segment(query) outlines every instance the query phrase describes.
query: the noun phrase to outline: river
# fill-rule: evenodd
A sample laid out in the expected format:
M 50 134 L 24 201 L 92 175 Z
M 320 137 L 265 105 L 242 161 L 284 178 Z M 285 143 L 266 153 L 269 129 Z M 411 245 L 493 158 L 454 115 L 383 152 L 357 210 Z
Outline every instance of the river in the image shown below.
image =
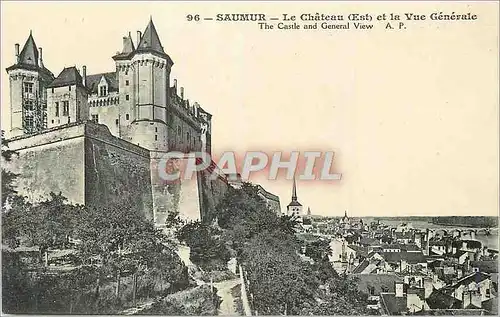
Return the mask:
M 427 229 L 427 228 L 436 230 L 439 229 L 451 230 L 456 229 L 464 230 L 471 229 L 482 229 L 480 228 L 474 228 L 459 226 L 446 226 L 435 224 L 425 221 L 408 221 L 414 228 L 423 229 Z M 484 246 L 497 250 L 499 249 L 498 231 L 498 227 L 496 228 L 491 228 L 490 230 L 491 234 L 489 236 L 482 234 L 477 234 L 476 239 L 482 242 Z M 392 227 L 396 227 L 404 221 L 398 220 L 388 220 L 384 219 L 379 221 Z M 363 218 L 363 221 L 368 224 L 375 220 L 375 218 Z

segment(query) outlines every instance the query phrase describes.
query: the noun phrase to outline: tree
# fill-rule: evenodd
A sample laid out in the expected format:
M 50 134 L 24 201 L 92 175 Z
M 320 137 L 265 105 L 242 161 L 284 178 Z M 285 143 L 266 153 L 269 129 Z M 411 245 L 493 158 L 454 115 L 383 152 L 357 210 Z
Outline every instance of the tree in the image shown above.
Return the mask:
M 227 262 L 230 258 L 229 252 L 221 238 L 222 232 L 216 228 L 198 221 L 189 223 L 180 229 L 177 236 L 179 240 L 186 243 L 190 247 L 191 251 L 190 258 L 192 262 L 207 270 L 225 268 Z
M 146 220 L 140 211 L 133 208 L 133 204 L 129 200 L 124 200 L 119 204 L 102 207 L 90 207 L 82 213 L 75 231 L 76 237 L 82 241 L 78 247 L 86 263 L 98 258 L 102 263 L 102 269 L 108 274 L 112 274 L 116 279 L 116 298 L 119 298 L 121 278 L 124 275 L 134 275 L 134 279 L 148 271 L 158 270 L 165 271 L 177 259 L 172 245 L 165 241 L 163 234 L 155 228 L 153 223 Z M 166 263 L 158 262 L 158 258 L 165 259 Z M 134 295 L 136 291 L 134 282 Z M 179 265 L 179 260 L 175 263 Z
M 3 129 L 1 132 L 2 159 L 4 162 L 2 162 L 2 175 L 1 179 L 2 183 L 2 208 L 4 208 L 5 204 L 9 198 L 11 198 L 17 194 L 14 185 L 14 180 L 18 175 L 10 171 L 8 171 L 3 167 L 4 163 L 11 161 L 12 156 L 18 153 L 9 149 L 8 146 L 9 141 L 5 138 Z

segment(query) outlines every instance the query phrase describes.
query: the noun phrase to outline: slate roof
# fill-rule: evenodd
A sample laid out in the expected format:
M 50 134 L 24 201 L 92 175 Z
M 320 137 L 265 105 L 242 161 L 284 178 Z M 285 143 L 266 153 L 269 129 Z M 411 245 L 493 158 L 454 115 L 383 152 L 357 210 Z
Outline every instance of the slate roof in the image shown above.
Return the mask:
M 117 73 L 115 72 L 108 72 L 106 73 L 102 73 L 90 75 L 87 75 L 86 81 L 86 85 L 89 92 L 93 94 L 97 94 L 98 92 L 98 85 L 103 75 L 108 85 L 108 90 L 109 92 L 118 91 L 119 87 L 119 86 L 117 78 Z
M 484 260 L 482 261 L 471 261 L 470 263 L 471 267 L 476 267 L 480 269 L 480 272 L 491 273 L 498 273 L 498 261 L 494 260 Z
M 369 265 L 370 264 L 368 260 L 365 259 L 353 270 L 353 274 L 358 274 L 363 272 Z
M 490 276 L 484 273 L 480 272 L 476 272 L 459 280 L 455 284 L 450 287 L 454 288 L 458 287 L 461 285 L 467 285 L 471 283 L 472 282 L 479 283 L 485 280 L 490 279 Z
M 390 315 L 402 315 L 400 314 L 407 311 L 407 300 L 406 296 L 401 297 L 397 297 L 396 298 L 395 293 L 382 293 L 381 295 L 380 293 L 382 307 L 385 312 Z
M 374 287 L 375 293 L 377 295 L 383 292 L 394 292 L 395 290 L 395 282 L 402 282 L 403 280 L 399 277 L 395 275 L 385 274 L 356 274 L 349 276 L 355 280 L 359 291 L 364 293 L 369 294 L 369 287 Z
M 458 251 L 450 256 L 454 258 L 459 258 L 465 254 L 469 253 L 466 251 L 459 251 L 461 250 Z
M 381 254 L 387 262 L 392 263 L 401 262 L 399 261 L 403 260 L 410 264 L 426 263 L 427 262 L 425 257 L 422 252 L 384 252 Z
M 52 81 L 52 83 L 48 85 L 48 88 L 53 88 L 66 86 L 73 85 L 83 86 L 82 82 L 82 78 L 75 66 L 71 66 L 73 67 L 64 68 L 54 81 Z
M 396 239 L 412 239 L 413 237 L 412 233 L 408 231 L 404 232 L 395 232 L 395 235 Z
M 454 297 L 448 294 L 446 294 L 440 290 L 434 290 L 427 299 L 427 305 L 428 303 L 430 309 L 446 309 L 461 308 L 461 301 L 460 301 Z
M 38 62 L 39 58 L 39 53 L 31 32 L 19 55 L 18 59 L 20 64 L 39 66 Z
M 292 201 L 287 205 L 290 206 L 303 206 L 297 201 Z
M 380 241 L 376 239 L 364 237 L 362 238 L 361 238 L 359 242 L 361 245 L 372 246 L 377 246 L 381 245 Z
M 19 54 L 18 60 L 15 64 L 11 66 L 6 69 L 8 71 L 15 69 L 25 69 L 30 70 L 39 71 L 44 78 L 46 80 L 50 81 L 54 79 L 54 75 L 46 68 L 42 65 L 39 64 L 39 52 L 31 32 L 22 49 Z
M 419 251 L 421 250 L 417 245 L 413 244 L 384 244 L 383 246 L 382 244 L 382 249 L 400 249 L 404 251 Z
M 365 247 L 354 245 L 348 244 L 347 246 L 353 250 L 356 251 L 357 254 L 362 256 L 365 257 L 368 255 L 367 249 Z
M 467 246 L 467 248 L 472 249 L 477 248 L 481 248 L 482 244 L 480 241 L 474 240 L 459 240 L 453 242 L 452 246 L 457 248 L 461 248 L 463 244 L 463 242 L 465 242 Z
M 145 30 L 142 35 L 141 39 L 137 47 L 136 52 L 149 52 L 156 53 L 167 58 L 169 56 L 165 53 L 152 19 L 151 18 Z
M 118 60 L 127 59 L 131 58 L 134 54 L 143 52 L 146 53 L 151 53 L 167 59 L 171 65 L 173 62 L 169 56 L 165 52 L 160 40 L 152 19 L 151 18 L 144 32 L 142 33 L 141 38 L 135 49 L 131 38 L 129 33 L 128 37 L 124 37 L 124 47 L 121 53 L 119 53 L 112 58 Z
M 429 243 L 430 246 L 446 246 L 446 241 L 440 240 L 430 240 Z

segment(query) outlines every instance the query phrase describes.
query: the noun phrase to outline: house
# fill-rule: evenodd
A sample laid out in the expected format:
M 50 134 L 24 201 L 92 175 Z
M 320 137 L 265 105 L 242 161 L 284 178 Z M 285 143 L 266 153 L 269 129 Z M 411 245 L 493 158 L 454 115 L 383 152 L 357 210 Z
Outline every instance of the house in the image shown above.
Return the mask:
M 445 291 L 450 295 L 459 300 L 463 300 L 468 295 L 474 299 L 470 303 L 481 303 L 495 297 L 492 280 L 490 275 L 480 272 L 475 272 L 462 278 L 457 281 L 450 286 L 445 288 Z M 481 306 L 475 305 L 480 308 Z
M 369 302 L 368 307 L 370 309 L 378 309 L 380 306 L 380 294 L 382 293 L 395 292 L 395 282 L 402 282 L 401 278 L 397 276 L 388 274 L 354 274 L 349 277 L 355 281 L 359 291 L 369 296 L 368 299 Z
M 413 288 L 405 287 L 404 282 L 395 282 L 395 292 L 380 293 L 380 303 L 382 314 L 391 315 L 415 314 L 425 309 L 424 289 L 420 288 Z
M 414 241 L 414 236 L 412 232 L 410 231 L 404 231 L 400 232 L 396 231 L 394 234 L 395 241 L 398 243 L 407 244 L 409 244 Z
M 391 266 L 395 272 L 400 272 L 422 270 L 427 270 L 427 261 L 425 257 L 422 252 L 383 252 L 381 255 Z

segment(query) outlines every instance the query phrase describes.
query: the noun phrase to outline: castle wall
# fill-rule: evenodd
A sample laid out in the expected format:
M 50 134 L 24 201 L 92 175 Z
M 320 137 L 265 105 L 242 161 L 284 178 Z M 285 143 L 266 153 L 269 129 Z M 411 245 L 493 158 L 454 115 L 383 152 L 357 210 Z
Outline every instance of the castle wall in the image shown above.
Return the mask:
M 228 189 L 229 185 L 223 178 L 223 176 L 221 173 L 216 179 L 212 179 L 211 174 L 209 170 L 205 170 L 198 173 L 197 177 L 198 185 L 198 191 L 200 194 L 200 199 L 201 221 L 204 222 L 209 222 L 214 220 L 216 215 L 216 208 L 218 204 L 224 196 Z M 215 173 L 219 173 L 216 169 Z
M 9 148 L 16 151 L 19 155 L 14 155 L 11 162 L 6 163 L 7 169 L 19 175 L 15 182 L 19 194 L 25 196 L 32 202 L 38 202 L 49 197 L 50 192 L 61 193 L 73 204 L 85 204 L 84 190 L 85 186 L 84 167 L 84 129 L 82 125 L 73 124 L 61 129 L 54 129 L 29 137 L 21 137 L 10 139 Z
M 152 196 L 149 163 L 149 151 L 112 136 L 106 127 L 89 122 L 82 124 L 75 123 L 47 130 L 42 133 L 29 137 L 22 137 L 11 139 L 9 148 L 18 152 L 19 156 L 14 156 L 11 162 L 7 163 L 8 169 L 19 174 L 16 186 L 20 194 L 27 196 L 30 201 L 37 202 L 49 196 L 50 192 L 61 193 L 73 204 L 80 204 L 102 206 L 118 203 L 124 198 L 129 199 L 145 212 L 145 217 L 152 220 Z
M 85 157 L 85 178 L 86 182 L 85 195 L 87 204 L 94 204 L 100 206 L 109 204 L 114 205 L 126 198 L 139 209 L 145 212 L 146 219 L 153 220 L 153 205 L 150 172 L 150 164 L 149 151 L 112 136 L 104 125 L 86 124 Z
M 153 194 L 155 217 L 155 222 L 159 225 L 163 225 L 170 212 L 178 212 L 181 218 L 188 220 L 193 220 L 210 221 L 214 219 L 215 211 L 216 206 L 227 191 L 229 184 L 222 178 L 223 176 L 217 169 L 216 173 L 220 176 L 213 180 L 209 178 L 211 176 L 209 169 L 202 171 L 193 174 L 191 178 L 185 179 L 183 173 L 180 179 L 170 181 L 162 179 L 159 174 L 160 160 L 164 159 L 161 153 L 151 153 L 152 161 L 151 170 Z M 186 154 L 184 158 L 178 159 L 175 163 L 181 171 L 185 170 L 190 154 Z

